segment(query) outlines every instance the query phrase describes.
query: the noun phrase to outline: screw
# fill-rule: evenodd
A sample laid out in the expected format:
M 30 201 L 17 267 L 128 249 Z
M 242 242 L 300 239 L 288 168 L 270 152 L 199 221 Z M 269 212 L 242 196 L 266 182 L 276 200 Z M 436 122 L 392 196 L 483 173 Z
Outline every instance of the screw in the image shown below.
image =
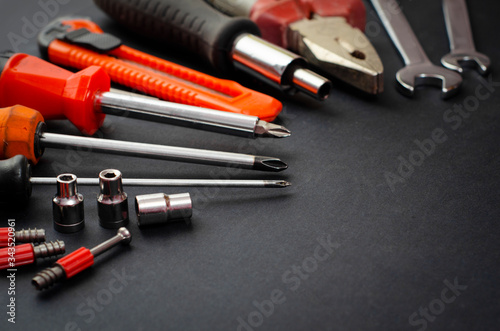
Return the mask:
M 16 231 L 15 234 L 15 238 L 17 242 L 41 242 L 45 241 L 45 230 L 43 229 L 39 229 L 35 228 L 33 229 L 27 228 L 29 229 L 24 229 Z
M 89 249 L 83 247 L 56 261 L 55 265 L 40 272 L 32 279 L 32 283 L 37 290 L 42 290 L 50 287 L 56 283 L 65 279 L 70 278 L 94 264 L 94 257 L 99 255 L 120 243 L 125 244 L 129 244 L 131 241 L 131 233 L 125 227 L 121 227 L 115 236 L 89 250 Z

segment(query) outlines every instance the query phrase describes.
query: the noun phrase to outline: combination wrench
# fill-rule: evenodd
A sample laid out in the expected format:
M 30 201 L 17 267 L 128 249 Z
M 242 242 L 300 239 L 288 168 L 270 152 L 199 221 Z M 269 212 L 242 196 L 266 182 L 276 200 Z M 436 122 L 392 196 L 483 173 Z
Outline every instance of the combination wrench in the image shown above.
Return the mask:
M 473 39 L 468 12 L 465 0 L 443 0 L 443 8 L 447 31 L 450 43 L 451 52 L 441 58 L 441 62 L 444 67 L 463 73 L 463 66 L 469 66 L 476 67 L 480 74 L 484 75 L 489 71 L 490 65 L 490 61 L 489 57 L 476 51 Z
M 392 0 L 370 0 L 381 19 L 388 33 L 401 55 L 405 63 L 405 67 L 399 70 L 396 75 L 396 79 L 400 87 L 402 93 L 409 96 L 413 95 L 416 86 L 425 85 L 432 85 L 441 87 L 443 98 L 447 98 L 452 96 L 457 93 L 462 81 L 462 77 L 458 73 L 436 65 L 432 64 L 423 49 L 396 1 Z

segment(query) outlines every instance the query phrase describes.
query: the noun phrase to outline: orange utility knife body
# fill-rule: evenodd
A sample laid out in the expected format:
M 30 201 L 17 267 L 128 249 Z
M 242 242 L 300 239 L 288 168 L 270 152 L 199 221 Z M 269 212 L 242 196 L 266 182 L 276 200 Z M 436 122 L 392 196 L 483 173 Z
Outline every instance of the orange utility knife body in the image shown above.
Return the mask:
M 111 35 L 104 33 L 97 24 L 85 18 L 63 17 L 52 22 L 40 32 L 38 42 L 42 53 L 46 55 L 51 62 L 64 66 L 80 69 L 93 65 L 101 66 L 108 74 L 113 82 L 135 89 L 147 94 L 167 101 L 237 113 L 256 116 L 265 121 L 273 121 L 282 109 L 282 104 L 277 100 L 269 96 L 244 87 L 233 81 L 216 78 L 122 45 L 121 40 Z

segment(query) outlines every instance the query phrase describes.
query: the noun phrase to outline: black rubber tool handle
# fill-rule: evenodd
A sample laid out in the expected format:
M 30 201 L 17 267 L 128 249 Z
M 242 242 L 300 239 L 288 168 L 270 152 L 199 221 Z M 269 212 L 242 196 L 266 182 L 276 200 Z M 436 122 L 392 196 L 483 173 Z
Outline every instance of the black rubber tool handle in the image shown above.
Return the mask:
M 9 159 L 0 161 L 0 202 L 4 203 L 7 202 L 26 202 L 31 195 L 32 188 L 30 183 L 31 171 L 30 165 L 26 157 L 22 155 L 17 155 Z
M 242 33 L 260 34 L 259 28 L 251 20 L 241 17 L 235 18 L 224 15 L 202 0 L 94 0 L 96 5 L 121 24 L 140 34 L 171 45 L 179 45 L 206 58 L 214 67 L 223 72 L 228 72 L 233 68 L 230 56 L 234 39 Z

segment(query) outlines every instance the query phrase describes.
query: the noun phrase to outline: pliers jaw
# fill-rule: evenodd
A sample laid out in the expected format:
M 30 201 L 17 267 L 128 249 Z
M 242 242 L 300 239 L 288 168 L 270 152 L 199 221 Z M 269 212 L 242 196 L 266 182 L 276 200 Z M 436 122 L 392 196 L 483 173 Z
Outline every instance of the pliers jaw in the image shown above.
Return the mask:
M 383 65 L 375 49 L 362 31 L 353 27 L 342 17 L 324 17 L 315 15 L 312 19 L 303 19 L 290 24 L 288 31 L 288 45 L 290 49 L 302 55 L 312 64 L 327 74 L 351 85 L 369 94 L 380 94 L 383 90 Z

